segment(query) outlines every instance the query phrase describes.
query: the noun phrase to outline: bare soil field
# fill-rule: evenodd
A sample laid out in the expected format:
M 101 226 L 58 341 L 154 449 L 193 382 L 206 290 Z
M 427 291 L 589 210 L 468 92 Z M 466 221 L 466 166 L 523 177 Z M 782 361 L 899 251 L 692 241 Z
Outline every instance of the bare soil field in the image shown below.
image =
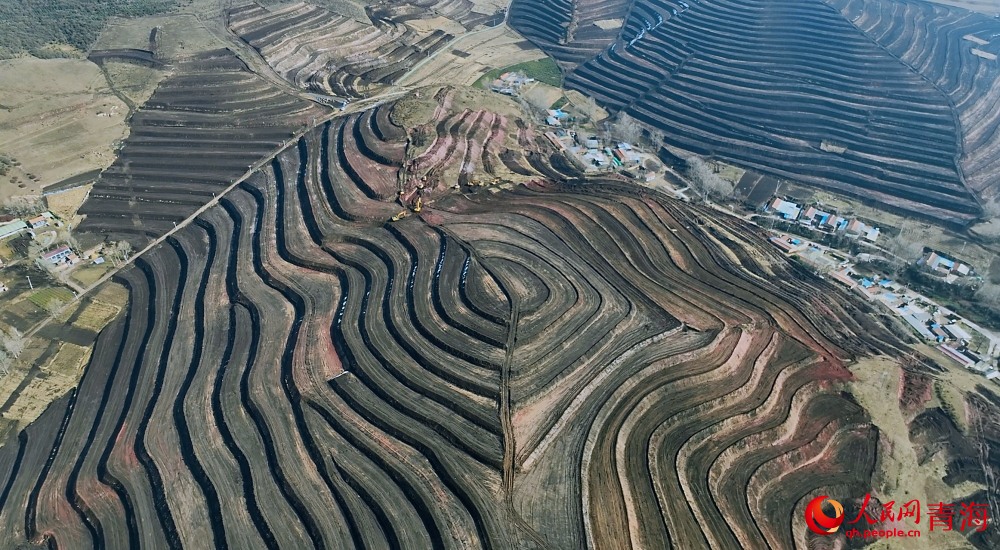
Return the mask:
M 377 4 L 367 6 L 366 10 L 372 21 L 382 19 L 409 24 L 443 17 L 458 23 L 466 30 L 472 30 L 484 26 L 495 26 L 503 20 L 503 14 L 499 11 L 508 5 L 504 0 L 388 0 Z
M 159 85 L 156 91 L 132 118 L 130 133 L 118 158 L 102 175 L 79 212 L 88 218 L 78 227 L 118 240 L 123 237 L 140 244 L 161 234 L 186 217 L 245 172 L 250 165 L 277 148 L 292 135 L 326 111 L 316 105 L 285 93 L 262 78 L 255 76 L 229 49 L 202 53 L 174 65 L 173 74 Z
M 816 494 L 864 495 L 876 470 L 878 431 L 863 408 L 839 390 L 853 358 L 904 354 L 900 341 L 861 313 L 866 304 L 785 261 L 753 225 L 616 180 L 586 178 L 509 104 L 487 110 L 476 92 L 446 88 L 339 118 L 313 130 L 208 210 L 115 278 L 130 294 L 129 306 L 100 335 L 80 384 L 0 447 L 0 486 L 9 487 L 0 503 L 0 527 L 14 541 L 76 548 L 154 546 L 437 548 L 567 548 L 668 547 L 680 539 L 722 547 L 791 547 L 805 531 L 797 505 Z M 103 305 L 92 318 L 107 319 Z
M 112 142 L 122 139 L 126 132 L 125 118 L 129 109 L 110 90 L 100 69 L 89 61 L 78 59 L 50 59 L 21 58 L 0 61 L 0 71 L 4 76 L 0 82 L 0 154 L 14 158 L 21 164 L 0 180 L 0 199 L 21 194 L 40 194 L 43 187 L 74 175 L 109 166 L 114 160 Z M 10 182 L 15 177 L 24 187 Z
M 438 84 L 469 85 L 489 70 L 545 57 L 540 51 L 507 27 L 488 1 L 485 8 L 467 0 L 444 2 L 388 2 L 369 7 L 370 22 L 306 3 L 293 3 L 263 6 L 256 4 L 237 6 L 227 11 L 227 23 L 231 31 L 256 50 L 278 74 L 299 88 L 341 98 L 369 97 L 394 84 L 422 86 Z M 452 44 L 456 35 L 465 37 Z
M 833 494 L 856 516 L 863 497 L 995 502 L 1000 495 L 1000 395 L 920 356 L 880 324 L 867 303 L 786 260 L 760 229 L 701 205 L 678 202 L 612 175 L 589 177 L 549 144 L 512 101 L 484 90 L 425 87 L 403 100 L 331 120 L 307 133 L 230 193 L 29 342 L 14 373 L 0 380 L 0 528 L 6 544 L 73 548 L 202 547 L 229 548 L 847 548 L 855 541 L 809 534 L 801 508 L 817 495 Z M 84 231 L 142 242 L 162 234 L 323 111 L 264 82 L 230 54 L 179 41 L 171 56 L 183 60 L 137 113 L 122 155 L 91 191 Z M 309 89 L 362 95 L 387 88 L 449 38 L 413 31 L 435 10 L 468 29 L 480 25 L 479 5 L 465 1 L 384 2 L 376 25 L 364 25 L 295 3 L 264 14 L 254 6 L 233 8 L 239 33 L 289 79 Z M 513 6 L 524 30 L 581 80 L 611 78 L 584 66 L 615 37 L 597 22 L 619 17 L 645 57 L 679 54 L 639 42 L 668 13 L 658 1 L 627 14 L 625 1 L 546 2 Z M 26 290 L 19 280 L 0 322 L 28 326 L 57 295 Z M 1000 547 L 996 525 L 981 534 L 928 537 L 926 547 Z M 868 1 L 828 0 L 858 14 L 877 42 L 895 34 L 879 27 Z M 349 50 L 353 35 L 408 36 L 401 49 Z M 704 67 L 688 59 L 669 68 L 680 84 L 701 90 Z M 662 123 L 677 106 L 646 92 L 646 114 Z M 613 107 L 642 77 L 630 73 L 606 86 Z M 684 17 L 721 5 L 726 19 L 748 5 L 724 0 L 701 0 Z M 554 87 L 534 99 L 543 108 L 563 96 Z M 483 64 L 490 45 L 458 50 Z M 489 31 L 479 34 L 499 48 L 517 45 Z M 334 64 L 316 63 L 325 49 L 342 47 Z M 116 71 L 142 94 L 142 74 Z M 768 16 L 803 7 L 779 1 Z M 939 111 L 924 120 L 933 135 Z M 964 160 L 989 168 L 989 156 Z M 719 16 L 698 20 L 712 31 Z

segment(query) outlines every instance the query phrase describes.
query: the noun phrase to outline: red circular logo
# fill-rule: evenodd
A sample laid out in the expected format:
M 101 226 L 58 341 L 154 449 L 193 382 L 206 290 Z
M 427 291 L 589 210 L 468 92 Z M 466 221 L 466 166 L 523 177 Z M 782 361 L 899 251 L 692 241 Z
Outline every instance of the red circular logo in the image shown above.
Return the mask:
M 812 500 L 807 506 L 805 510 L 805 518 L 809 529 L 818 534 L 825 535 L 835 533 L 845 518 L 842 505 L 838 502 L 825 496 L 821 496 Z M 834 507 L 834 517 L 830 519 L 823 511 L 821 506 L 825 499 Z

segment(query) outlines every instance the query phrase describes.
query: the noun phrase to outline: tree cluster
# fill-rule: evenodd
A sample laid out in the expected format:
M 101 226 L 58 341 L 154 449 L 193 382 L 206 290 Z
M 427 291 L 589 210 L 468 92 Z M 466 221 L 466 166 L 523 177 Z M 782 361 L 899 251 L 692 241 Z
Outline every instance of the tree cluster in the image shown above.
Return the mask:
M 24 351 L 25 339 L 17 329 L 12 327 L 7 332 L 0 330 L 0 377 L 6 376 L 9 372 L 9 369 L 15 359 Z
M 36 216 L 47 209 L 44 201 L 41 196 L 17 196 L 6 199 L 0 209 L 5 213 L 20 218 L 26 218 Z
M 117 241 L 108 243 L 105 247 L 104 254 L 110 258 L 113 263 L 117 264 L 127 260 L 131 254 L 132 250 L 132 247 L 130 243 L 126 241 Z
M 611 129 L 613 136 L 622 141 L 632 144 L 637 144 L 642 136 L 642 128 L 638 121 L 623 111 L 618 114 L 618 115 Z
M 698 157 L 692 157 L 687 159 L 687 175 L 691 182 L 694 189 L 702 194 L 704 198 L 712 197 L 719 199 L 724 199 L 729 197 L 733 194 L 735 187 L 732 183 L 723 179 L 717 175 L 705 161 Z
M 117 0 L 113 1 L 91 0 L 8 0 L 0 3 L 0 58 L 13 57 L 26 52 L 50 58 L 52 53 L 43 47 L 47 44 L 68 44 L 80 50 L 87 50 L 96 39 L 107 21 L 113 16 L 136 17 L 167 12 L 179 4 L 178 0 Z

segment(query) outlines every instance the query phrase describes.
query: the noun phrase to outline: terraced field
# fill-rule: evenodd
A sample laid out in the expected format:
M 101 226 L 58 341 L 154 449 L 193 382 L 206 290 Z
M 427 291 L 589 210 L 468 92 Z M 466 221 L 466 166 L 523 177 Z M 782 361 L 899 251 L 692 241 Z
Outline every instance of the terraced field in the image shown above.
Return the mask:
M 403 23 L 380 17 L 373 17 L 374 25 L 361 23 L 355 20 L 306 3 L 298 3 L 270 10 L 258 4 L 249 4 L 228 10 L 227 17 L 230 30 L 255 49 L 282 76 L 296 85 L 314 92 L 349 98 L 371 95 L 398 79 L 411 67 L 446 45 L 454 37 L 440 30 L 420 35 Z
M 884 5 L 877 2 L 852 0 L 831 0 L 827 3 L 836 8 L 857 27 L 887 51 L 918 72 L 944 94 L 958 117 L 962 138 L 960 168 L 967 176 L 966 181 L 973 190 L 991 198 L 1000 193 L 1000 87 L 1000 65 L 994 58 L 1000 51 L 1000 21 L 971 12 L 914 2 Z
M 618 37 L 601 44 L 602 51 L 593 53 L 583 46 L 566 51 L 574 45 L 564 30 L 587 12 L 568 2 L 547 4 L 516 0 L 511 9 L 511 24 L 544 50 L 561 60 L 568 71 L 565 84 L 593 95 L 613 111 L 625 110 L 642 122 L 666 131 L 668 144 L 701 154 L 723 157 L 744 166 L 858 197 L 897 211 L 961 227 L 981 215 L 981 202 L 998 194 L 1000 151 L 1000 66 L 995 58 L 1000 49 L 1000 21 L 985 16 L 922 2 L 861 0 L 806 0 L 799 2 L 772 0 L 635 0 Z M 606 17 L 621 17 L 622 9 L 608 7 Z
M 250 165 L 274 150 L 325 111 L 313 104 L 284 93 L 249 71 L 243 63 L 227 49 L 202 54 L 177 66 L 175 75 L 162 82 L 153 95 L 132 118 L 130 133 L 113 165 L 104 171 L 80 211 L 88 216 L 79 229 L 106 234 L 114 239 L 127 238 L 138 244 L 161 235 L 191 214 L 247 171 Z
M 537 1 L 514 1 L 511 5 L 509 18 L 512 26 L 530 40 L 557 60 L 564 69 L 571 69 L 591 59 L 618 38 L 620 29 L 612 25 L 602 27 L 594 23 L 601 21 L 623 19 L 627 16 L 632 2 L 628 0 L 541 0 Z
M 783 260 L 748 224 L 610 180 L 585 180 L 516 119 L 452 108 L 453 91 L 435 94 L 435 113 L 416 128 L 400 128 L 393 104 L 333 121 L 307 136 L 118 278 L 131 292 L 130 309 L 102 333 L 81 385 L 0 450 L 0 528 L 10 543 L 28 542 L 68 548 L 208 547 L 225 548 L 468 548 L 781 547 L 807 543 L 801 510 L 808 498 L 821 494 L 860 495 L 870 489 L 878 432 L 859 405 L 836 388 L 851 376 L 843 365 L 860 354 L 900 354 L 895 339 L 863 313 L 865 305 Z M 405 143 L 420 134 L 425 144 L 411 154 Z
M 504 17 L 501 6 L 507 5 L 503 0 L 488 0 L 484 1 L 462 0 L 390 0 L 367 6 L 366 10 L 371 20 L 385 19 L 400 23 L 416 20 L 443 17 L 456 22 L 466 29 L 470 30 L 480 25 L 495 26 L 502 22 Z

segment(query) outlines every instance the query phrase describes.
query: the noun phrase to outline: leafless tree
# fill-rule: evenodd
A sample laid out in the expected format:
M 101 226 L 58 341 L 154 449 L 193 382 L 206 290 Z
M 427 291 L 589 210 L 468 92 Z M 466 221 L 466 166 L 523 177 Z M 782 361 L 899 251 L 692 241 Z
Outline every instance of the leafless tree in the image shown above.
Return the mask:
M 6 199 L 2 206 L 2 210 L 11 215 L 21 218 L 25 218 L 38 215 L 46 209 L 44 202 L 40 196 L 17 196 Z
M 900 230 L 898 235 L 888 240 L 885 245 L 886 250 L 897 256 L 893 259 L 894 268 L 901 269 L 904 263 L 917 260 L 923 252 L 924 245 L 921 241 L 922 233 L 914 229 L 909 228 L 904 225 Z
M 665 140 L 665 132 L 658 130 L 654 129 L 649 131 L 649 140 L 651 144 L 654 149 L 654 153 L 660 149 L 663 145 Z
M 990 219 L 1000 218 L 1000 197 L 996 197 L 986 202 L 983 206 L 984 212 L 988 217 Z
M 79 252 L 80 248 L 78 240 L 69 232 L 67 231 L 59 235 L 66 244 L 68 246 L 75 251 Z
M 64 300 L 54 299 L 46 304 L 45 308 L 49 313 L 54 315 L 60 311 L 65 304 Z
M 642 128 L 638 122 L 632 117 L 623 111 L 618 114 L 616 122 L 612 125 L 612 132 L 614 136 L 622 140 L 631 144 L 637 144 L 642 135 Z
M 734 185 L 715 174 L 708 164 L 698 157 L 691 157 L 687 159 L 687 174 L 693 185 L 698 191 L 702 193 L 703 198 L 712 197 L 724 199 L 730 197 L 734 191 Z
M 593 97 L 588 97 L 585 107 L 585 113 L 590 121 L 596 123 L 600 112 L 600 109 Z
M 0 377 L 6 377 L 9 373 L 9 368 L 13 362 L 13 357 L 8 353 L 4 350 L 0 349 Z
M 127 260 L 132 250 L 132 247 L 130 243 L 126 241 L 117 241 L 109 244 L 108 249 L 109 249 L 113 259 L 117 260 L 119 263 Z
M 995 307 L 1000 305 L 1000 286 L 985 280 L 977 290 L 975 294 L 976 299 L 982 303 L 990 307 Z
M 16 328 L 12 327 L 6 332 L 0 331 L 0 343 L 7 352 L 15 358 L 21 354 L 24 348 L 25 343 L 25 339 L 21 333 Z

